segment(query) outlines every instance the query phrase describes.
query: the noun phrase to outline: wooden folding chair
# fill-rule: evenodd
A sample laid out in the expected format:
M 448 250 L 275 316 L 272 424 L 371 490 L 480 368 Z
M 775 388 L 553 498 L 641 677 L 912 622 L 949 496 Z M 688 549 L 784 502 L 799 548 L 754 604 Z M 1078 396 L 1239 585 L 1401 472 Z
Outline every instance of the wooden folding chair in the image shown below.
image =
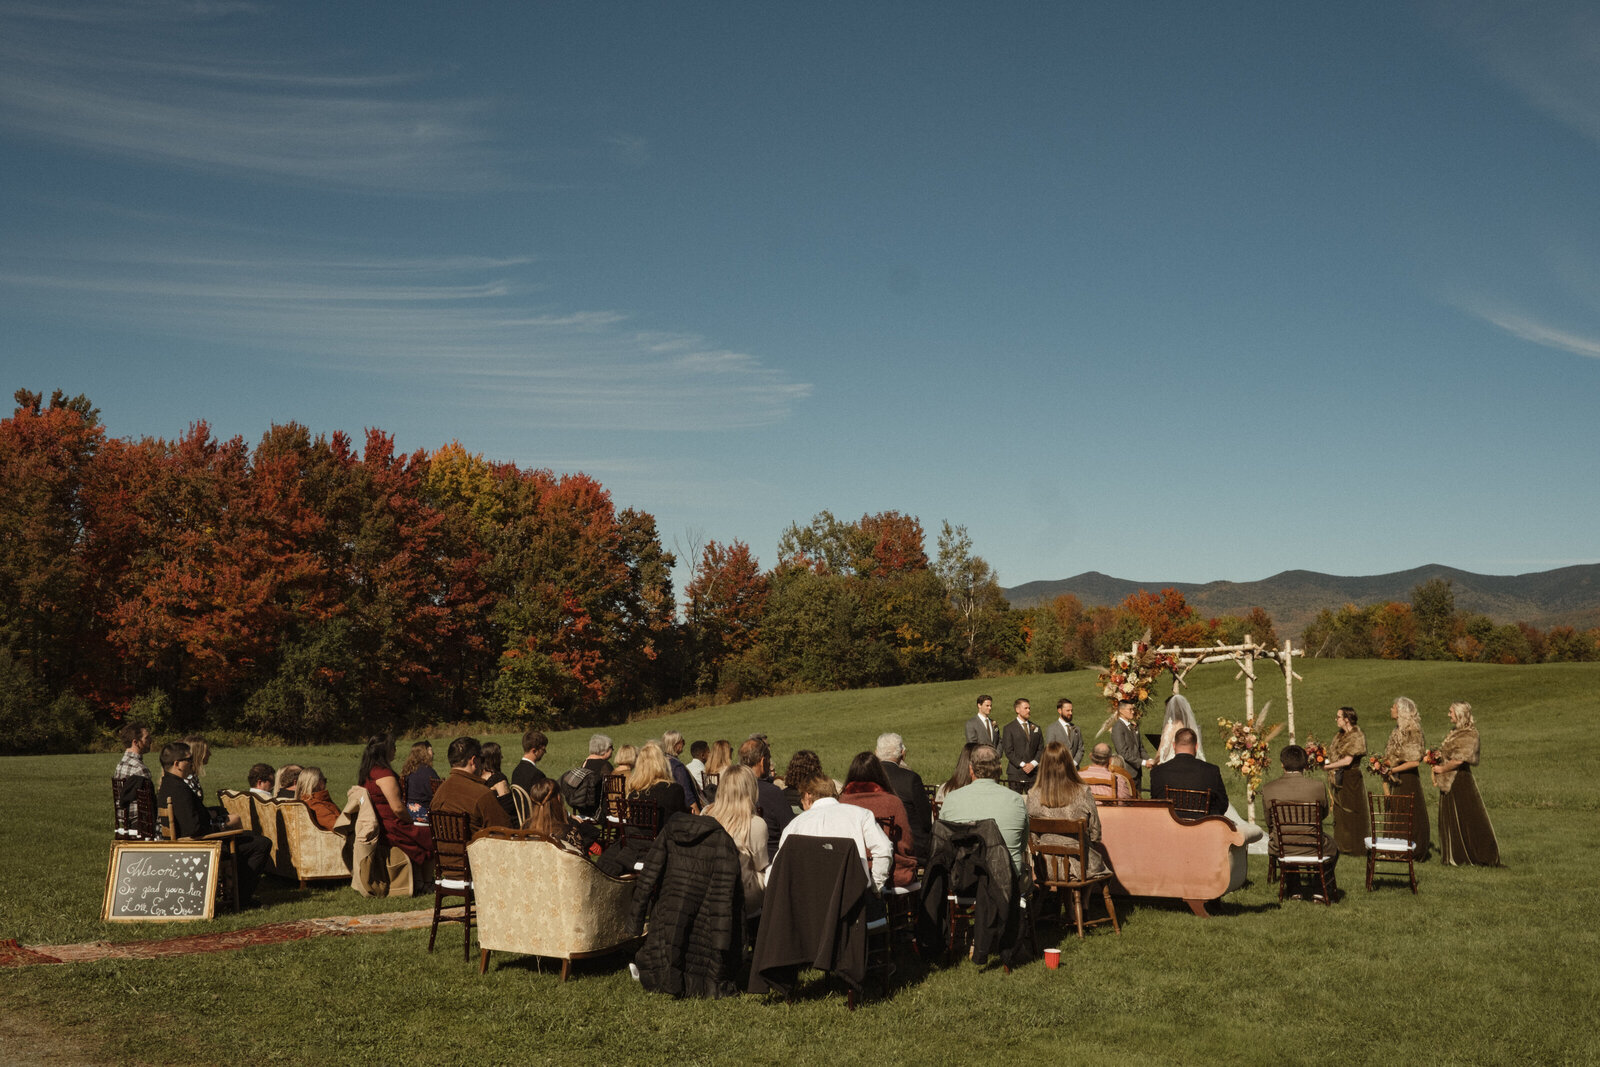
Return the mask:
M 1288 883 L 1292 877 L 1300 888 L 1312 874 L 1317 875 L 1321 894 L 1313 894 L 1313 900 L 1318 898 L 1331 907 L 1336 889 L 1335 866 L 1338 856 L 1337 851 L 1329 848 L 1323 831 L 1321 810 L 1318 804 L 1275 801 L 1267 806 L 1271 849 L 1276 851 L 1279 868 L 1279 884 L 1278 899 L 1280 904 L 1288 891 Z
M 1119 935 L 1120 928 L 1110 890 L 1113 873 L 1109 869 L 1099 876 L 1088 875 L 1091 844 L 1087 838 L 1087 820 L 1030 818 L 1028 844 L 1030 860 L 1035 866 L 1035 889 L 1070 895 L 1079 939 L 1083 939 L 1085 927 L 1110 922 Z M 1101 919 L 1085 920 L 1085 897 L 1097 889 L 1101 891 L 1107 915 Z M 1043 843 L 1044 836 L 1071 838 L 1072 844 Z M 1072 876 L 1072 859 L 1077 859 L 1078 876 Z
M 1168 786 L 1164 792 L 1165 799 L 1172 802 L 1176 816 L 1185 821 L 1193 821 L 1206 817 L 1209 813 L 1210 793 L 1205 790 L 1186 789 Z
M 470 962 L 471 931 L 473 926 L 474 890 L 466 847 L 471 834 L 470 818 L 467 813 L 454 811 L 433 811 L 430 823 L 434 845 L 435 873 L 435 901 L 427 951 L 432 953 L 439 924 L 443 922 L 461 922 L 464 929 L 463 959 Z M 444 914 L 445 898 L 461 897 L 460 915 Z
M 1412 893 L 1418 893 L 1415 866 L 1416 844 L 1413 823 L 1413 797 L 1403 794 L 1368 793 L 1370 835 L 1364 841 L 1367 853 L 1366 888 L 1372 891 L 1374 876 L 1380 863 L 1396 867 L 1404 863 Z

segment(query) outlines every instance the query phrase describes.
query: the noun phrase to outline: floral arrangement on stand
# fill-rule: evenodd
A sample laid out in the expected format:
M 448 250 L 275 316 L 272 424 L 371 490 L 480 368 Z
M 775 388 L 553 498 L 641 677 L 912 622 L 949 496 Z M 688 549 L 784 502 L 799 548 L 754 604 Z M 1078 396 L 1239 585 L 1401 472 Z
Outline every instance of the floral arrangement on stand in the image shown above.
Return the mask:
M 1314 735 L 1308 735 L 1304 746 L 1308 759 L 1308 770 L 1323 770 L 1328 760 L 1326 747 L 1315 739 Z
M 1253 718 L 1241 721 L 1219 718 L 1218 723 L 1223 732 L 1225 748 L 1228 754 L 1227 765 L 1245 781 L 1251 797 L 1258 793 L 1271 762 L 1269 754 L 1269 743 L 1282 731 L 1283 723 L 1266 730 L 1265 723 L 1270 702 Z
M 1137 653 L 1125 652 L 1112 655 L 1108 666 L 1100 668 L 1103 694 L 1110 704 L 1113 714 L 1121 701 L 1130 700 L 1137 706 L 1140 716 L 1154 694 L 1157 677 L 1161 671 L 1176 668 L 1176 656 L 1151 651 L 1146 643 L 1140 642 Z

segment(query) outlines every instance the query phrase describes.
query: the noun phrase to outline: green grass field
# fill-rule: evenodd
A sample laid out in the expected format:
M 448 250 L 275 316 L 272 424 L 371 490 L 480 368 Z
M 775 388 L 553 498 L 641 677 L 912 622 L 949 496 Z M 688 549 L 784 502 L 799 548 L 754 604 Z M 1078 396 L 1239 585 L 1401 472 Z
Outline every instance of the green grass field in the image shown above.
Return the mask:
M 1343 899 L 1331 909 L 1292 900 L 1279 907 L 1261 857 L 1252 857 L 1251 882 L 1203 921 L 1177 902 L 1119 901 L 1124 932 L 1065 938 L 1059 972 L 1035 963 L 1008 975 L 967 965 L 927 972 L 908 959 L 894 994 L 848 1014 L 839 987 L 818 978 L 793 1006 L 751 996 L 716 1003 L 673 1000 L 640 992 L 619 958 L 578 963 L 568 984 L 531 960 L 497 955 L 486 977 L 449 950 L 426 954 L 426 931 L 334 938 L 177 959 L 27 967 L 4 972 L 0 999 L 0 1058 L 8 1062 L 242 1063 L 247 1061 L 526 1064 L 585 1058 L 612 1063 L 874 1063 L 1100 1059 L 1120 1063 L 1600 1063 L 1595 1005 L 1600 1002 L 1600 862 L 1596 848 L 1600 794 L 1585 745 L 1600 683 L 1600 664 L 1510 666 L 1342 661 L 1301 662 L 1296 694 L 1298 735 L 1330 739 L 1335 706 L 1354 704 L 1375 748 L 1388 736 L 1387 704 L 1401 693 L 1418 701 L 1430 744 L 1446 733 L 1445 706 L 1456 698 L 1472 702 L 1484 742 L 1478 779 L 1500 840 L 1505 869 L 1420 868 L 1420 896 L 1393 882 L 1367 894 L 1358 863 L 1340 864 Z M 262 909 L 205 923 L 105 925 L 98 920 L 111 832 L 107 781 L 115 755 L 0 760 L 0 935 L 32 945 L 167 937 L 296 918 L 418 908 L 423 898 L 368 901 L 346 888 L 301 890 L 266 880 Z M 1092 670 L 1068 674 L 778 698 L 609 729 L 618 743 L 641 741 L 672 724 L 692 738 L 741 740 L 753 731 L 767 732 L 780 765 L 796 747 L 814 747 L 835 776 L 885 728 L 906 736 L 909 762 L 931 783 L 947 775 L 977 692 L 993 693 L 999 720 L 1017 695 L 1029 697 L 1042 724 L 1059 696 L 1072 696 L 1088 736 L 1104 713 Z M 359 751 L 352 745 L 313 748 L 220 750 L 212 757 L 206 787 L 238 786 L 253 761 L 318 763 L 338 793 L 352 783 Z M 1197 668 L 1188 692 L 1203 725 L 1242 713 L 1243 689 L 1229 666 Z M 588 731 L 554 736 L 546 769 L 564 769 L 581 759 Z M 1256 693 L 1282 721 L 1282 677 L 1267 664 Z M 1208 755 L 1217 760 L 1221 743 L 1208 733 Z

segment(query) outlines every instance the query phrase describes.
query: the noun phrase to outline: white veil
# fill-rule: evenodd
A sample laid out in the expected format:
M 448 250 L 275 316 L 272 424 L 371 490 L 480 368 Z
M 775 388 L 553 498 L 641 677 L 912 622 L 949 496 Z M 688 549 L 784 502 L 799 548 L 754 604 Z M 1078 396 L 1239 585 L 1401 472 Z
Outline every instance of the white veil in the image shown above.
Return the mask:
M 1173 694 L 1166 702 L 1165 717 L 1158 754 L 1158 763 L 1164 763 L 1171 759 L 1175 753 L 1174 748 L 1174 736 L 1178 730 L 1187 727 L 1193 730 L 1196 736 L 1196 755 L 1201 761 L 1205 759 L 1202 736 L 1192 708 L 1187 698 L 1180 694 Z

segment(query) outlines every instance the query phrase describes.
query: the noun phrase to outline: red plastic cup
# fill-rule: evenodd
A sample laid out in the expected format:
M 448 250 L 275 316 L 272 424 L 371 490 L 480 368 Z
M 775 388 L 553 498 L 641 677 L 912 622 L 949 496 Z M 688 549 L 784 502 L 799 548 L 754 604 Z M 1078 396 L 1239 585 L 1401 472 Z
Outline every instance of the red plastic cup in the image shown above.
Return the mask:
M 1060 950 L 1056 948 L 1048 948 L 1044 950 L 1044 960 L 1045 964 L 1048 969 L 1058 969 L 1060 962 Z

